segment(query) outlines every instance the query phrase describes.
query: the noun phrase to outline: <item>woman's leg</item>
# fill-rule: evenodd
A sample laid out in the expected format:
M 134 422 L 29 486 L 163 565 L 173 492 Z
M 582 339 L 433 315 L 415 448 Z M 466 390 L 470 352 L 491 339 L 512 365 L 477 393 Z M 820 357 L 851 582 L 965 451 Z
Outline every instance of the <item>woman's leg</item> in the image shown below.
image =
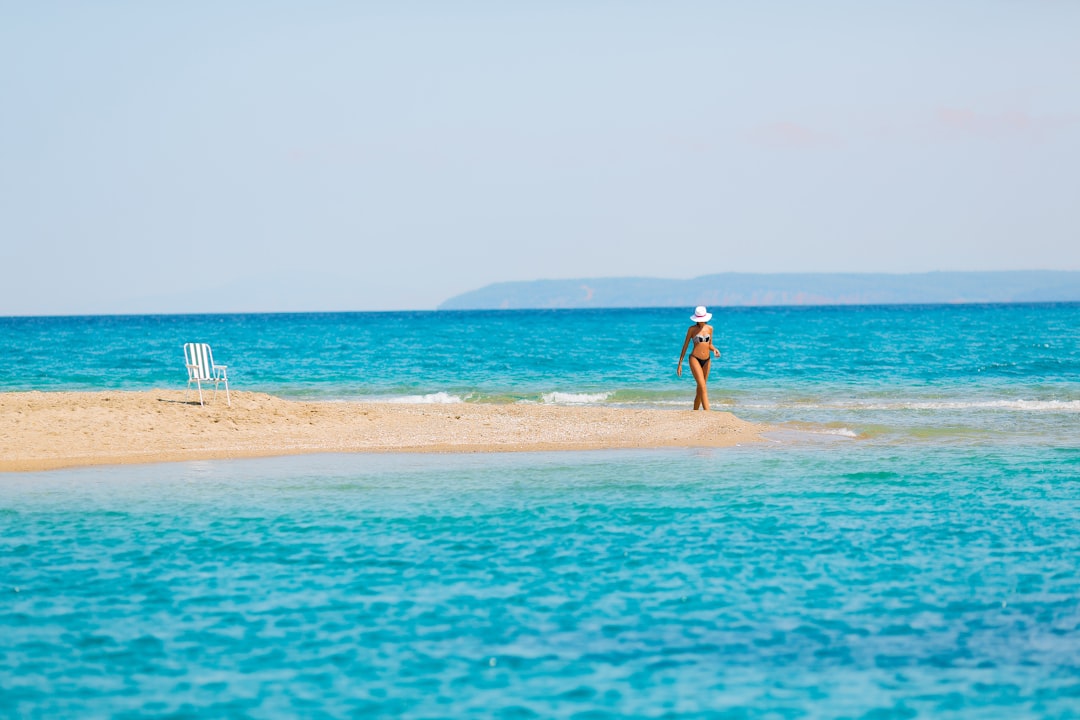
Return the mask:
M 703 379 L 701 387 L 704 409 L 706 410 L 710 410 L 707 393 L 707 383 L 711 368 L 712 365 L 711 360 L 703 364 Z
M 689 360 L 689 364 L 697 385 L 697 390 L 694 402 L 694 410 L 702 409 L 709 410 L 706 384 L 707 374 L 708 362 L 703 369 L 701 362 L 695 357 L 691 355 Z

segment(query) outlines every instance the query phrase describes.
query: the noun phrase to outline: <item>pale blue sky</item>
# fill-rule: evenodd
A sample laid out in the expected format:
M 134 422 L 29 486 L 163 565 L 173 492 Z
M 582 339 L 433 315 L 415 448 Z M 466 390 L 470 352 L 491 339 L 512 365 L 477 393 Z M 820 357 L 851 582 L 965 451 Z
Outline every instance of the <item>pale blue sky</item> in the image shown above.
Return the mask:
M 0 0 L 0 315 L 136 312 L 425 309 L 457 293 L 497 281 L 600 276 L 690 277 L 721 272 L 1080 269 L 1080 1 L 1058 0 L 666 2 L 65 2 Z

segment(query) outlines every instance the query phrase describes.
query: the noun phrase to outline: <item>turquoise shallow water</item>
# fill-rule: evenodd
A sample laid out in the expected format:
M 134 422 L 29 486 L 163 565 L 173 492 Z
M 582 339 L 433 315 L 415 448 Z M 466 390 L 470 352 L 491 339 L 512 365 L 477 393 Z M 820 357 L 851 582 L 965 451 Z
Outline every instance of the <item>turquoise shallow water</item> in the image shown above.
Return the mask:
M 1076 717 L 1080 711 L 1080 532 L 1080 451 L 939 449 L 911 454 L 876 448 L 802 448 L 469 456 L 333 456 L 98 469 L 6 476 L 0 549 L 3 709 L 13 717 L 916 717 Z
M 334 455 L 0 475 L 0 718 L 202 718 L 381 717 L 1080 718 L 1080 304 L 723 310 L 713 320 L 723 357 L 709 382 L 714 405 L 776 426 L 763 445 L 719 450 L 439 456 Z M 593 404 L 686 408 L 694 386 L 673 372 L 688 312 L 658 309 L 600 312 L 400 313 L 0 319 L 0 342 L 13 372 L 0 374 L 0 390 L 184 388 L 181 343 L 205 339 L 230 369 L 232 387 L 298 398 Z

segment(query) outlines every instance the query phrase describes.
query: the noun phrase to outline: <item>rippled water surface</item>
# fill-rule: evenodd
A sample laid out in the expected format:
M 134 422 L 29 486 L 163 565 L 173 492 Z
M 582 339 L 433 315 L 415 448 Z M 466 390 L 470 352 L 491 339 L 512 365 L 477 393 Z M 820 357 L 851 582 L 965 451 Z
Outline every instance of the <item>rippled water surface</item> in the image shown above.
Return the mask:
M 667 451 L 465 456 L 327 456 L 15 474 L 0 477 L 0 713 L 5 717 L 664 717 L 1080 717 L 1080 450 L 1067 448 L 904 447 L 839 438 L 821 446 L 781 446 L 690 452 Z

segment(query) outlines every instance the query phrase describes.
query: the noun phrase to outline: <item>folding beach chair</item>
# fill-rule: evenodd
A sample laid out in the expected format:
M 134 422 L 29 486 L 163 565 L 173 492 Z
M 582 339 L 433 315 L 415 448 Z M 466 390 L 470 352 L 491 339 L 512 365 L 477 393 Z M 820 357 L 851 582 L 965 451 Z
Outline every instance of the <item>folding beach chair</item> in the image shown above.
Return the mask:
M 229 393 L 227 374 L 227 366 L 214 364 L 210 347 L 207 343 L 186 343 L 184 347 L 185 360 L 188 373 L 188 388 L 193 383 L 197 383 L 200 404 L 204 405 L 201 386 L 203 382 L 214 384 L 214 396 L 216 399 L 217 385 L 224 382 L 226 393 L 227 403 L 231 408 L 231 400 Z

